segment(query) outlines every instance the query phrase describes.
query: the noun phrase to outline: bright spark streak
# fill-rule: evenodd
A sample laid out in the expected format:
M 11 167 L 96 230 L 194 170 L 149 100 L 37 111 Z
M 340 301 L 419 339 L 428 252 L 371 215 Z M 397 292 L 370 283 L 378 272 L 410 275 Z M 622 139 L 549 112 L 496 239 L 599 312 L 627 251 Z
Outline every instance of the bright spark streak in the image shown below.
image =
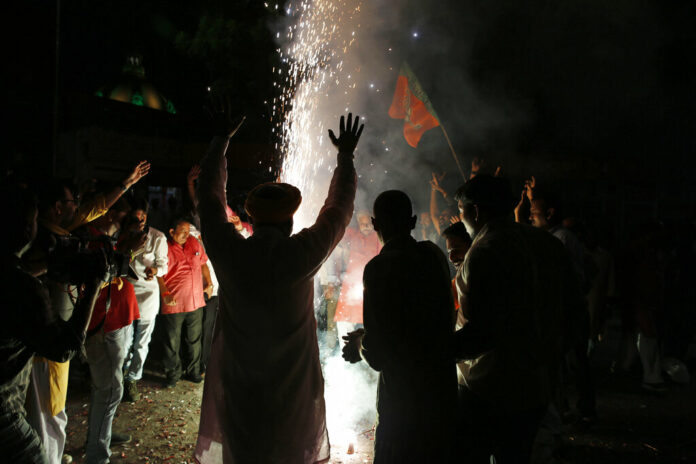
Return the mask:
M 282 89 L 284 103 L 280 110 L 276 133 L 280 134 L 283 159 L 280 179 L 298 187 L 303 195 L 303 202 L 295 217 L 295 230 L 309 225 L 313 222 L 324 200 L 329 181 L 325 164 L 332 165 L 335 161 L 335 148 L 329 143 L 321 143 L 330 127 L 336 132 L 340 108 L 351 112 L 351 97 L 356 88 L 351 74 L 360 70 L 347 67 L 345 62 L 359 38 L 359 19 L 362 0 L 300 0 L 287 6 L 287 11 L 291 11 L 294 25 L 287 28 L 285 37 L 288 43 L 281 52 L 282 56 L 289 58 L 287 67 L 282 71 L 288 75 L 279 85 Z M 344 95 L 343 105 L 336 107 L 335 95 Z
M 284 64 L 285 79 L 279 79 L 282 95 L 277 103 L 276 122 L 276 132 L 280 138 L 280 147 L 283 158 L 279 180 L 295 185 L 303 194 L 303 203 L 294 218 L 295 230 L 311 225 L 316 218 L 325 198 L 336 160 L 336 150 L 326 138 L 329 127 L 338 133 L 338 121 L 343 111 L 356 113 L 356 78 L 361 68 L 352 64 L 351 54 L 360 40 L 360 8 L 363 0 L 297 0 L 286 6 L 288 14 L 294 21 L 292 26 L 285 30 L 286 45 L 279 52 Z M 346 446 L 355 440 L 365 413 L 365 404 L 374 403 L 376 385 L 374 380 L 367 382 L 355 366 L 348 365 L 339 356 L 328 359 L 324 366 L 326 389 L 327 425 L 333 445 Z

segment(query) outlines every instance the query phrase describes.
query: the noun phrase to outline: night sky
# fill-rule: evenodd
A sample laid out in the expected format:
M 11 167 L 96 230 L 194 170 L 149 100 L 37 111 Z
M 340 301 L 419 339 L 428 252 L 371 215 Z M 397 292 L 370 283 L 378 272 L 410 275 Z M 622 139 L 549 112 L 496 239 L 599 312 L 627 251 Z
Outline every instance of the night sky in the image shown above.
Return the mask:
M 696 55 L 696 5 L 692 2 L 628 1 L 458 1 L 398 1 L 403 27 L 388 31 L 402 58 L 409 61 L 449 130 L 456 148 L 468 154 L 500 158 L 512 166 L 536 166 L 572 159 L 592 159 L 606 164 L 603 175 L 647 179 L 656 178 L 692 180 L 694 176 Z M 283 15 L 257 1 L 146 1 L 90 2 L 86 0 L 61 1 L 58 88 L 62 98 L 77 93 L 89 94 L 117 80 L 127 54 L 141 53 L 148 79 L 176 105 L 179 115 L 198 115 L 208 85 L 220 79 L 233 82 L 240 110 L 252 116 L 247 137 L 262 143 L 271 142 L 263 101 L 274 95 L 268 71 L 276 62 L 273 32 Z M 21 152 L 40 159 L 51 154 L 52 112 L 55 83 L 55 2 L 28 0 L 17 15 L 7 62 L 5 95 L 12 115 L 7 142 L 11 153 Z M 193 51 L 184 44 L 195 35 L 202 16 L 232 21 L 225 58 Z M 468 97 L 473 93 L 488 105 L 501 109 L 506 121 L 487 125 L 477 134 L 467 133 L 467 121 L 488 117 Z M 436 143 L 424 138 L 424 150 Z

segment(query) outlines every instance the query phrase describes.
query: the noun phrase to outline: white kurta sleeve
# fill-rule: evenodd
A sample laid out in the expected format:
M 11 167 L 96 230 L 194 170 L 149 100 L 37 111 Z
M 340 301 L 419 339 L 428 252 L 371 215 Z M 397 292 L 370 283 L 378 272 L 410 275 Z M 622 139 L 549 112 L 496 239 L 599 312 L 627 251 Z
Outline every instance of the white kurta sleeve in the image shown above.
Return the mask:
M 154 264 L 157 269 L 157 277 L 162 277 L 167 274 L 168 270 L 168 249 L 167 240 L 164 235 L 159 235 L 155 240 L 154 252 L 155 256 L 155 264 Z

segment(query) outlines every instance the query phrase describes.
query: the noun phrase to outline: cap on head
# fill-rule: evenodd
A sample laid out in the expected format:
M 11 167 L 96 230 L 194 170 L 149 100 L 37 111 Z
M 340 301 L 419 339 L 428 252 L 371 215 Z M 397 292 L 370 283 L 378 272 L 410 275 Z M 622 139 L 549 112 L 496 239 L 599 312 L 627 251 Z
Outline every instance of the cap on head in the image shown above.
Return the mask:
M 295 187 L 289 184 L 268 182 L 257 186 L 248 194 L 245 204 L 245 210 L 256 224 L 274 224 L 283 223 L 291 220 L 294 214 L 300 206 L 302 199 L 300 191 Z

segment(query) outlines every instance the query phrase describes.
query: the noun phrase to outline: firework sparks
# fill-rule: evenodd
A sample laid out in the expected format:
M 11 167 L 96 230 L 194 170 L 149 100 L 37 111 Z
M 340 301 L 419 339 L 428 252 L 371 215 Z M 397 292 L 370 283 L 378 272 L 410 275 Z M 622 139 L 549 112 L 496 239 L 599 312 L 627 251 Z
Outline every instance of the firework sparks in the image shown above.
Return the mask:
M 354 78 L 361 69 L 346 69 L 343 62 L 356 42 L 360 28 L 360 0 L 305 0 L 288 4 L 286 8 L 294 23 L 285 29 L 285 37 L 288 45 L 280 50 L 282 62 L 287 63 L 287 73 L 280 85 L 282 94 L 273 104 L 273 113 L 281 139 L 280 150 L 283 156 L 281 180 L 297 186 L 303 194 L 303 203 L 295 218 L 296 230 L 311 224 L 324 199 L 333 168 L 335 151 L 326 135 L 328 129 L 327 124 L 334 124 L 338 119 L 340 110 L 351 107 L 353 93 L 356 89 Z M 340 105 L 336 106 L 336 95 L 341 95 Z
M 337 125 L 339 115 L 356 110 L 357 92 L 363 90 L 355 83 L 363 81 L 360 66 L 346 64 L 356 61 L 350 56 L 359 40 L 361 8 L 361 0 L 304 0 L 290 3 L 284 8 L 292 22 L 283 29 L 286 45 L 279 50 L 284 67 L 278 76 L 280 95 L 273 103 L 273 115 L 280 141 L 278 148 L 284 157 L 279 178 L 298 187 L 303 195 L 303 203 L 294 217 L 296 231 L 313 223 L 326 196 L 336 158 L 336 152 L 327 135 L 327 130 Z M 327 421 L 331 442 L 347 452 L 351 444 L 356 442 L 356 431 L 365 429 L 365 420 L 371 424 L 374 419 L 375 379 L 366 379 L 363 367 L 347 365 L 340 356 L 327 358 L 324 364 Z

